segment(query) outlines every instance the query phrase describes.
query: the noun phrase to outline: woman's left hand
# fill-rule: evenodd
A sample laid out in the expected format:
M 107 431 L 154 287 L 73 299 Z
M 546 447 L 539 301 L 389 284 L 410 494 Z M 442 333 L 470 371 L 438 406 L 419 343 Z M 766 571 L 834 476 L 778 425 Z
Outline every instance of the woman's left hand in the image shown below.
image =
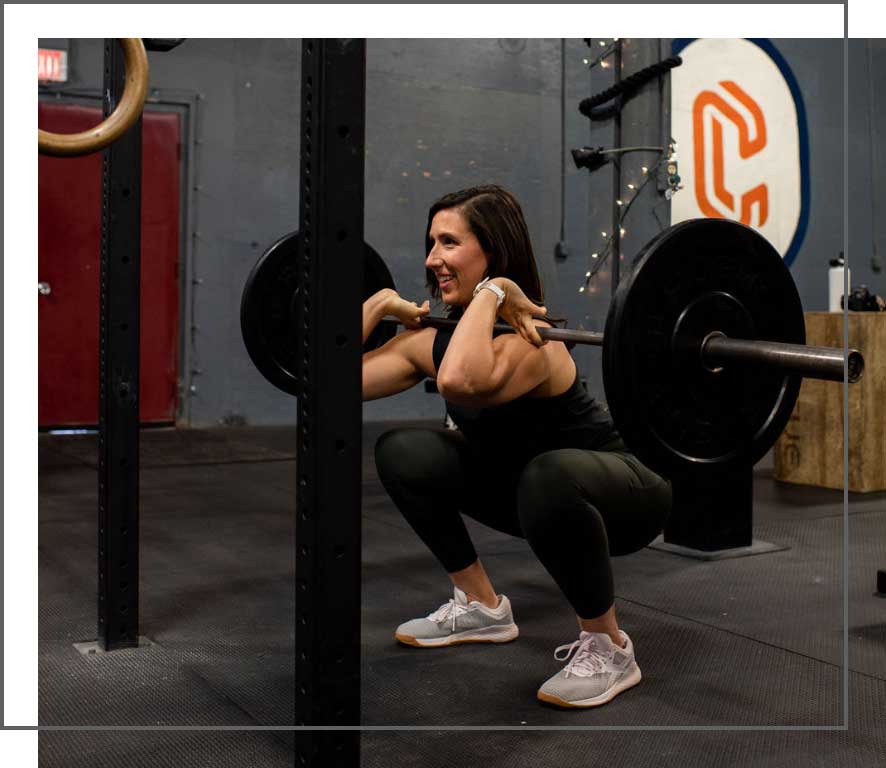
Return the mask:
M 496 278 L 490 280 L 505 291 L 505 297 L 498 311 L 498 315 L 515 329 L 515 331 L 530 343 L 539 347 L 547 344 L 546 340 L 542 339 L 533 320 L 533 316 L 544 315 L 548 312 L 545 307 L 540 307 L 532 302 L 515 282 L 507 278 Z

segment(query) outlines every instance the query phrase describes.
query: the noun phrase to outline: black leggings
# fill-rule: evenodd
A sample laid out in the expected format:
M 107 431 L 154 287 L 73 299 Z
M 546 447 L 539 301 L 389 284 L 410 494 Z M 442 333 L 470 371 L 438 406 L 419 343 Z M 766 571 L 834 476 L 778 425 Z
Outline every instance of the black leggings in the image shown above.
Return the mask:
M 494 529 L 526 539 L 580 617 L 593 619 L 609 610 L 615 598 L 609 556 L 632 553 L 649 544 L 661 530 L 671 507 L 671 485 L 624 450 L 561 449 L 539 454 L 522 466 L 515 466 L 494 455 L 478 453 L 458 430 L 409 428 L 392 429 L 380 437 L 375 447 L 376 469 L 385 488 L 411 526 L 450 574 L 475 563 L 477 556 L 460 512 Z

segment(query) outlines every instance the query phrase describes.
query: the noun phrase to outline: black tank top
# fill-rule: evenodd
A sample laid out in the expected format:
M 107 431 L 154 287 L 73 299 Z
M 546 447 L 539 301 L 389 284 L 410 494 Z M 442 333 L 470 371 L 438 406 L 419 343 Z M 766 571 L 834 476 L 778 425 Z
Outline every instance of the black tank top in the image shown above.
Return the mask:
M 575 381 L 567 391 L 551 398 L 532 398 L 523 396 L 498 406 L 474 409 L 446 402 L 447 410 L 452 420 L 467 439 L 479 448 L 489 448 L 499 454 L 504 451 L 516 459 L 525 461 L 541 453 L 562 448 L 579 448 L 595 450 L 625 450 L 625 445 L 614 427 L 606 409 L 587 393 L 576 371 Z M 453 332 L 449 330 L 438 329 L 433 345 L 434 368 L 439 369 Z

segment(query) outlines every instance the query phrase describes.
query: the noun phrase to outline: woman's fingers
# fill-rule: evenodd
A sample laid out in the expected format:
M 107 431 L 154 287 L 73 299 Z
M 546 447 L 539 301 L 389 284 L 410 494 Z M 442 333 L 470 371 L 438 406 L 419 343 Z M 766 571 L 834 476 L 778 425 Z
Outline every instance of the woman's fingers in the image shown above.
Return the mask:
M 543 346 L 545 342 L 540 336 L 536 327 L 531 317 L 526 320 L 527 331 L 529 335 L 529 341 L 536 346 Z

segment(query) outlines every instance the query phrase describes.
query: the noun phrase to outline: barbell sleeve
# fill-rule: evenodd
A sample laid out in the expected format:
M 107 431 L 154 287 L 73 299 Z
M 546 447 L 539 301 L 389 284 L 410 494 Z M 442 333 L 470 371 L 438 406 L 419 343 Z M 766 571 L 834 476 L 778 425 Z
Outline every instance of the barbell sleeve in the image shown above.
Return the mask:
M 754 364 L 805 377 L 840 382 L 844 380 L 844 364 L 846 358 L 842 349 L 756 340 L 732 339 L 719 332 L 713 332 L 702 340 L 700 350 L 702 364 L 710 370 L 737 363 Z M 554 328 L 537 328 L 542 339 L 577 344 L 600 346 L 604 345 L 604 333 L 590 331 Z M 850 349 L 848 353 L 848 383 L 856 383 L 861 379 L 864 369 L 864 358 L 858 350 Z M 419 320 L 421 326 L 447 330 L 455 329 L 459 321 L 455 319 L 427 316 Z M 503 333 L 515 333 L 513 327 L 505 323 L 496 323 L 493 330 Z M 398 318 L 384 317 L 382 323 L 403 324 Z
M 848 349 L 848 364 L 843 349 L 827 347 L 821 347 L 757 340 L 732 339 L 717 331 L 710 334 L 702 341 L 701 350 L 702 363 L 711 370 L 732 363 L 754 364 L 810 378 L 842 382 L 846 374 L 849 383 L 856 383 L 861 378 L 864 368 L 864 358 L 858 350 Z M 848 371 L 844 372 L 844 364 L 848 365 Z

